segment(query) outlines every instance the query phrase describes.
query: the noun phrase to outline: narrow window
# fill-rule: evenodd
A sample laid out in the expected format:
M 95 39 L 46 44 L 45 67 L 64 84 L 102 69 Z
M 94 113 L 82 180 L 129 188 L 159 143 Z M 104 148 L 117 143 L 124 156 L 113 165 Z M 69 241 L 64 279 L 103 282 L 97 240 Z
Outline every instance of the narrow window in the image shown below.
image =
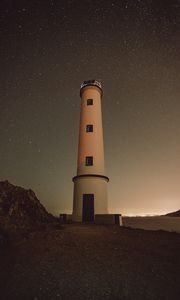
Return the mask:
M 88 124 L 90 125 L 86 125 L 86 132 L 93 132 L 93 125 L 92 125 Z
M 93 164 L 93 156 L 86 156 L 86 166 L 92 166 Z
M 93 105 L 93 99 L 87 99 L 87 105 Z

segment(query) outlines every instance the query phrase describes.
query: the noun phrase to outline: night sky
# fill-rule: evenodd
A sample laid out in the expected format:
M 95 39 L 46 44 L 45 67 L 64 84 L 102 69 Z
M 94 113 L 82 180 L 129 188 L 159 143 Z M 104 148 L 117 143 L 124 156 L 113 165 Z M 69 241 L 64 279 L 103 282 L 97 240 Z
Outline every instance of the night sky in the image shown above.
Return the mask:
M 180 6 L 180 0 L 117 0 L 112 1 L 74 0 L 59 1 L 27 0 L 0 0 L 0 146 L 0 180 L 8 179 L 13 184 L 33 189 L 46 208 L 53 213 L 70 212 L 72 208 L 73 188 L 72 177 L 76 175 L 76 169 L 80 104 L 79 89 L 82 81 L 95 78 L 102 82 L 104 94 L 102 101 L 106 167 L 106 175 L 110 177 L 109 188 L 109 212 L 119 212 L 126 215 L 158 214 L 180 209 Z

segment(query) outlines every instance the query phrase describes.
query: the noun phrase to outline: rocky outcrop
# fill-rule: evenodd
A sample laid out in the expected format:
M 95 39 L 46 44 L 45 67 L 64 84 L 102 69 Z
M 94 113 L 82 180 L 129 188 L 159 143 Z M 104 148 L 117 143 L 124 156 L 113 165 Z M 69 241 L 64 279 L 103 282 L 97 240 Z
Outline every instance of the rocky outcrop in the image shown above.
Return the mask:
M 34 192 L 30 189 L 27 190 L 21 187 L 15 186 L 7 181 L 1 181 L 0 184 L 0 226 L 2 220 L 6 220 L 6 222 L 10 222 L 15 224 L 17 226 L 24 226 L 28 225 L 31 226 L 36 225 L 41 223 L 45 223 L 52 222 L 55 218 L 50 214 L 47 211 L 37 198 Z
M 176 217 L 180 217 L 180 210 L 179 210 L 175 212 L 172 212 L 165 215 L 167 216 Z

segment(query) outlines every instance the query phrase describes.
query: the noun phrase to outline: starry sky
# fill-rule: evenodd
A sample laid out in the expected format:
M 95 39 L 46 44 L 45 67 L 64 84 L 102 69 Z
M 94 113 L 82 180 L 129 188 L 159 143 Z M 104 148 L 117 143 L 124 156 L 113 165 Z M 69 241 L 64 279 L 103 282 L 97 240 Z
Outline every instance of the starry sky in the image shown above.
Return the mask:
M 119 212 L 125 215 L 159 214 L 180 209 L 180 61 L 180 0 L 174 0 L 83 0 L 40 0 L 0 0 L 0 154 L 0 180 L 8 179 L 11 183 L 33 189 L 41 201 L 49 211 L 57 215 L 61 212 L 71 212 L 72 206 L 73 188 L 72 177 L 76 175 L 76 169 L 80 104 L 79 89 L 82 81 L 95 78 L 102 82 L 104 94 L 102 101 L 106 167 L 106 175 L 110 177 L 109 188 L 109 212 Z

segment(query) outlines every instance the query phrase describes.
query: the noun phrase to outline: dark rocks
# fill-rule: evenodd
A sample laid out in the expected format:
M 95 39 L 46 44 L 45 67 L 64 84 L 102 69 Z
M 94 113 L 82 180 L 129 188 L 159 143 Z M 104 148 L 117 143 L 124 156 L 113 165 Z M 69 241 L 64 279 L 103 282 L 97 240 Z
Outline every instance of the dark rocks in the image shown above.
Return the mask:
M 32 221 L 37 222 L 37 221 L 42 222 L 48 222 L 53 220 L 54 218 L 53 216 L 49 214 L 37 198 L 35 194 L 31 189 L 27 190 L 21 187 L 18 187 L 11 184 L 7 181 L 4 181 L 0 182 L 0 207 L 1 215 L 7 215 L 10 217 L 18 219 L 23 219 L 28 218 Z
M 47 211 L 37 198 L 35 194 L 31 189 L 27 190 L 21 187 L 15 186 L 7 181 L 0 181 L 0 247 L 7 243 L 9 235 L 11 237 L 15 235 L 23 238 L 29 235 L 30 232 L 39 230 L 41 231 L 46 229 L 49 224 L 57 223 L 57 219 L 53 216 L 47 212 Z
M 166 214 L 166 216 L 175 217 L 180 217 L 180 210 L 179 210 L 175 212 L 173 212 Z

